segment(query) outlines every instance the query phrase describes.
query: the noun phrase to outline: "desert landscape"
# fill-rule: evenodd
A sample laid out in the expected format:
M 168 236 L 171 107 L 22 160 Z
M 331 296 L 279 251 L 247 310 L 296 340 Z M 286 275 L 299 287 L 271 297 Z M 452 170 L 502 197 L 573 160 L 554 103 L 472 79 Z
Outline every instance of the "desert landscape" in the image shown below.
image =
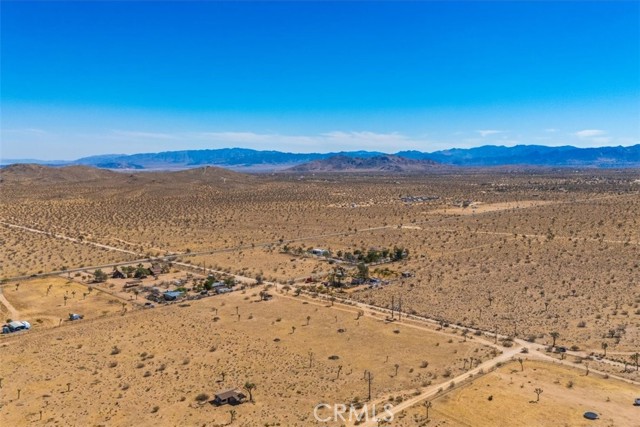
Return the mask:
M 141 1 L 0 1 L 0 427 L 640 427 L 640 46 L 640 2 L 636 1 Z
M 179 172 L 119 173 L 83 167 L 54 168 L 18 165 L 2 169 L 0 313 L 6 321 L 29 321 L 30 330 L 0 336 L 0 418 L 9 425 L 354 425 L 353 420 L 336 418 L 328 406 L 313 412 L 320 403 L 352 405 L 369 416 L 357 425 L 551 425 L 588 425 L 582 414 L 594 410 L 605 425 L 638 426 L 638 352 L 640 348 L 639 237 L 640 185 L 636 171 L 532 171 L 468 170 L 464 173 L 402 174 L 374 173 L 245 175 L 211 167 Z M 235 406 L 210 404 L 226 388 L 244 393 L 246 402 Z M 392 404 L 393 421 L 376 420 L 371 406 Z M 427 419 L 425 401 L 432 405 Z

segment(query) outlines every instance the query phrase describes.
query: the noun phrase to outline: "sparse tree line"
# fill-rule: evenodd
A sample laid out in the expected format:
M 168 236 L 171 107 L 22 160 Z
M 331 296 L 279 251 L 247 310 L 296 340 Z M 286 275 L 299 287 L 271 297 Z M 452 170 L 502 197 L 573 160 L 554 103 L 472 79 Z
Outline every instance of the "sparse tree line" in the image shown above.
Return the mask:
M 368 264 L 386 262 L 394 262 L 406 259 L 409 255 L 409 250 L 403 247 L 394 246 L 393 248 L 373 249 L 357 249 L 352 252 L 340 250 L 334 253 L 330 250 L 324 250 L 321 255 L 322 257 L 337 259 L 348 263 L 355 264 L 363 263 Z M 306 249 L 302 247 L 291 247 L 285 244 L 282 248 L 282 252 L 285 253 L 298 256 L 312 254 L 313 249 Z

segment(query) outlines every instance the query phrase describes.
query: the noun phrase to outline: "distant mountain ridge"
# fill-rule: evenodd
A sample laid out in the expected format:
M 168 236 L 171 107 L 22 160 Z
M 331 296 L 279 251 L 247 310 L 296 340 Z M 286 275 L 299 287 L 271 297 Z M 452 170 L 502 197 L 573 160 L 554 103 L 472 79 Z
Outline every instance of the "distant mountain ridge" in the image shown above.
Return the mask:
M 241 171 L 274 171 L 286 169 L 305 163 L 321 160 L 337 156 L 366 159 L 389 154 L 372 151 L 362 151 L 319 153 L 291 153 L 271 150 L 267 151 L 239 148 L 188 150 L 134 154 L 130 155 L 112 154 L 87 157 L 73 161 L 59 162 L 29 160 L 29 163 L 35 163 L 53 165 L 84 165 L 107 169 L 134 170 L 168 170 L 185 169 L 203 166 L 214 166 Z M 415 160 L 429 160 L 448 165 L 482 167 L 523 165 L 524 166 L 605 168 L 619 168 L 640 167 L 640 144 L 632 146 L 622 147 L 579 148 L 570 146 L 552 147 L 537 145 L 521 145 L 510 147 L 490 145 L 466 149 L 451 149 L 432 152 L 410 151 L 401 151 L 393 154 L 398 157 Z M 23 161 L 14 161 L 7 159 L 1 164 L 26 163 Z
M 365 158 L 338 155 L 328 158 L 305 163 L 288 169 L 285 171 L 298 172 L 431 172 L 451 168 L 427 159 L 411 159 L 394 155 L 381 155 Z
M 95 156 L 78 159 L 74 163 L 99 167 L 107 167 L 111 165 L 122 164 L 124 169 L 188 168 L 209 165 L 225 167 L 233 169 L 249 168 L 264 165 L 281 166 L 285 167 L 338 155 L 343 155 L 353 157 L 370 157 L 382 154 L 375 152 L 359 151 L 340 153 L 292 153 L 276 151 L 262 151 L 239 148 L 226 148 L 222 149 L 189 150 L 154 153 L 145 153 L 129 155 L 109 155 Z
M 416 159 L 431 159 L 442 163 L 463 166 L 481 166 L 479 167 L 514 165 L 567 167 L 640 167 L 640 144 L 628 147 L 620 147 L 578 148 L 571 146 L 552 147 L 537 145 L 520 145 L 512 147 L 496 146 L 485 146 L 467 149 L 454 149 L 439 151 L 432 153 L 423 153 L 416 151 L 407 151 L 396 153 L 400 156 Z

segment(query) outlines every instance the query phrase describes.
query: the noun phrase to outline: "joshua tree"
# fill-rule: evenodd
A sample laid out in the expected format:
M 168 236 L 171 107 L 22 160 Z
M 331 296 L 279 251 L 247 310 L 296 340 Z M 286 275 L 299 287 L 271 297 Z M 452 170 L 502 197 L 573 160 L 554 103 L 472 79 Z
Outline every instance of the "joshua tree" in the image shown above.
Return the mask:
M 365 263 L 362 262 L 357 265 L 357 270 L 356 277 L 361 278 L 359 279 L 365 280 L 369 278 L 369 270 Z
M 66 304 L 68 297 L 67 295 L 64 295 L 64 306 L 66 306 Z
M 603 342 L 601 345 L 601 346 L 604 351 L 604 357 L 606 357 L 606 356 L 608 345 L 606 342 Z
M 312 316 L 307 316 L 306 320 L 307 320 L 306 326 L 307 325 L 308 327 L 311 317 Z
M 555 331 L 551 331 L 553 332 L 550 332 L 550 336 L 551 336 L 553 341 L 552 342 L 552 347 L 554 347 L 556 346 L 556 342 L 557 338 L 561 335 L 557 332 Z
M 337 368 L 337 375 L 336 379 L 339 379 L 340 374 L 343 367 L 344 366 L 340 365 Z
M 67 386 L 67 392 L 70 392 L 71 384 L 72 383 L 68 383 L 66 384 Z
M 426 401 L 424 404 L 424 405 L 426 409 L 426 419 L 429 420 L 429 410 L 432 406 L 432 402 L 430 401 Z
M 21 393 L 21 389 L 17 389 L 17 398 L 20 399 Z
M 293 334 L 295 332 L 296 328 L 295 326 L 292 326 L 292 329 L 291 334 Z
M 536 403 L 537 402 L 539 402 L 540 394 L 544 391 L 540 388 L 537 388 L 533 391 L 536 393 L 537 397 Z
M 236 412 L 235 410 L 231 410 L 229 411 L 231 420 L 230 421 L 230 425 L 235 420 Z
M 363 310 L 359 310 L 357 313 L 357 316 L 355 320 L 359 320 L 359 318 L 360 318 L 364 315 L 364 311 Z
M 250 402 L 254 402 L 252 394 L 253 390 L 257 389 L 256 388 L 256 384 L 255 383 L 247 382 L 244 384 L 244 388 L 249 394 L 249 398 Z
M 3 378 L 0 378 L 0 390 L 2 387 L 2 382 Z
M 523 371 L 524 370 L 523 365 L 523 360 L 522 358 L 518 358 L 518 362 L 519 362 L 521 367 L 521 371 Z
M 640 360 L 640 353 L 637 353 L 637 352 L 633 354 L 632 353 L 631 358 L 634 362 L 636 367 L 636 371 L 638 371 L 638 368 Z
M 309 356 L 309 368 L 313 367 L 312 366 L 313 359 L 314 357 L 314 353 L 310 351 L 308 354 Z
M 400 365 L 396 363 L 394 366 L 395 370 L 395 375 L 393 376 L 397 376 L 398 374 L 398 372 Z
M 220 373 L 221 377 L 222 377 L 221 382 L 224 382 L 226 374 L 224 371 Z

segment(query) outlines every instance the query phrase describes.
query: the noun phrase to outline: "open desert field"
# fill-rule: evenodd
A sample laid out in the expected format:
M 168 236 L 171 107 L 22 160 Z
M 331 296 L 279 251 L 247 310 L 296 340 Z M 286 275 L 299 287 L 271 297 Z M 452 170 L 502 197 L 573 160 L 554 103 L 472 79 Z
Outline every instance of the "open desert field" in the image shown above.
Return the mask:
M 2 1 L 0 58 L 0 427 L 640 427 L 640 1 L 305 1 Z
M 120 298 L 65 278 L 54 276 L 45 278 L 35 279 L 7 284 L 0 286 L 0 292 L 6 301 L 0 301 L 2 308 L 3 322 L 9 318 L 13 320 L 26 320 L 30 322 L 34 330 L 56 326 L 68 322 L 69 313 L 83 314 L 85 320 L 111 315 L 120 314 L 132 308 L 131 304 L 125 299 Z
M 5 244 L 0 249 L 6 300 L 34 327 L 32 331 L 2 338 L 3 369 L 2 416 L 16 426 L 27 423 L 94 425 L 223 425 L 231 422 L 230 408 L 202 404 L 220 390 L 254 381 L 256 403 L 233 407 L 233 425 L 307 425 L 314 422 L 312 408 L 324 400 L 344 403 L 367 400 L 365 370 L 373 373 L 372 399 L 408 399 L 448 379 L 464 378 L 469 358 L 488 364 L 511 360 L 527 344 L 539 359 L 552 360 L 544 349 L 554 343 L 568 349 L 567 359 L 591 361 L 592 369 L 638 381 L 633 358 L 640 348 L 640 226 L 640 185 L 635 171 L 540 172 L 479 171 L 454 175 L 245 175 L 209 168 L 181 172 L 124 174 L 100 171 L 94 173 L 37 170 L 3 170 L 0 218 Z M 142 280 L 139 288 L 183 289 L 186 300 L 142 310 L 146 298 L 125 287 L 130 278 L 92 284 L 96 267 L 111 275 L 113 263 L 168 265 L 169 272 Z M 547 416 L 536 411 L 569 380 L 554 385 L 555 378 L 535 377 L 540 370 L 524 370 L 523 404 L 534 418 Z M 345 261 L 347 254 L 394 253 L 399 247 L 402 257 L 369 263 L 366 274 L 381 281 L 348 286 L 358 273 L 357 263 Z M 231 294 L 200 297 L 203 282 L 211 272 L 217 280 L 232 279 L 238 284 Z M 475 392 L 477 381 L 495 381 L 505 367 L 442 398 Z M 73 311 L 83 311 L 86 320 L 46 330 Z M 275 299 L 258 303 L 260 287 L 239 289 L 263 280 Z M 391 309 L 425 319 L 384 323 Z M 542 384 L 541 404 L 530 404 L 529 380 Z M 322 285 L 333 281 L 341 268 L 345 279 L 337 286 Z M 582 390 L 582 377 L 573 380 L 575 396 Z M 572 426 L 574 413 L 562 412 L 562 420 Z M 70 283 L 66 273 L 46 276 L 65 267 L 72 270 Z M 348 303 L 328 307 L 332 296 Z M 8 307 L 1 305 L 3 318 L 13 318 Z M 598 406 L 603 414 L 627 414 Z M 367 309 L 367 315 L 356 321 L 358 309 Z M 64 294 L 77 291 L 64 307 Z M 458 327 L 434 331 L 438 324 Z M 96 288 L 84 301 L 83 297 L 89 286 Z M 46 297 L 49 282 L 57 284 Z M 28 355 L 28 367 L 18 360 Z M 482 404 L 488 397 L 476 392 Z M 312 249 L 328 252 L 315 256 Z
M 508 363 L 466 385 L 432 400 L 427 422 L 425 405 L 421 404 L 399 415 L 394 421 L 393 426 L 460 426 L 508 426 L 521 427 L 554 425 L 572 427 L 597 425 L 634 427 L 640 425 L 639 407 L 632 405 L 638 394 L 638 386 L 592 374 L 585 376 L 584 372 L 557 364 L 534 361 L 524 361 L 524 371 L 518 363 Z M 587 420 L 582 415 L 588 411 L 597 413 L 600 419 L 596 421 Z M 535 389 L 541 390 L 539 401 Z
M 229 422 L 233 408 L 236 425 L 314 425 L 313 407 L 320 402 L 366 401 L 368 392 L 363 372 L 372 371 L 372 397 L 398 391 L 413 391 L 456 374 L 463 360 L 471 356 L 480 360 L 489 360 L 494 350 L 489 347 L 432 331 L 384 322 L 368 315 L 357 319 L 357 310 L 301 297 L 277 295 L 270 301 L 260 301 L 257 287 L 246 291 L 172 306 L 138 311 L 122 316 L 85 320 L 50 330 L 32 331 L 0 342 L 2 388 L 0 402 L 2 420 L 10 425 L 40 424 L 45 425 L 224 425 Z M 234 407 L 216 407 L 207 403 L 215 392 L 234 387 L 241 388 L 247 382 L 255 383 L 254 402 Z
M 0 224 L 0 241 L 2 245 L 3 256 L 0 262 L 0 277 L 7 277 L 24 276 L 52 271 L 59 271 L 71 268 L 79 268 L 110 263 L 122 262 L 135 259 L 132 254 L 108 249 L 80 242 L 75 242 L 70 240 Z

